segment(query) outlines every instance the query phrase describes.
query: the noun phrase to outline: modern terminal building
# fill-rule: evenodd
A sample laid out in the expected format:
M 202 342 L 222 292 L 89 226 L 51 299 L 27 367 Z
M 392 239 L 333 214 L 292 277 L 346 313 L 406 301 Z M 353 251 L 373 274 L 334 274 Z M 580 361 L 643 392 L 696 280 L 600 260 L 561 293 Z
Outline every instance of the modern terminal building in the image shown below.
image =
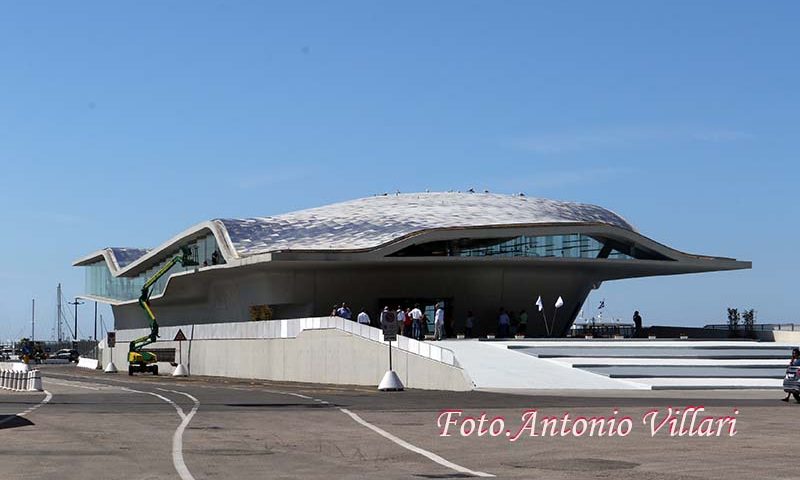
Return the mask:
M 189 228 L 155 248 L 103 248 L 76 261 L 74 265 L 86 268 L 86 298 L 112 305 L 117 330 L 147 327 L 147 320 L 136 302 L 143 283 L 185 247 L 190 247 L 200 266 L 176 267 L 153 286 L 152 306 L 162 326 L 328 316 L 334 306 L 346 302 L 355 312 L 364 306 L 373 318 L 385 306 L 411 306 L 418 303 L 430 311 L 436 302 L 443 302 L 454 331 L 461 332 L 469 310 L 477 317 L 476 334 L 494 333 L 499 308 L 530 313 L 528 335 L 543 336 L 547 333 L 534 302 L 541 295 L 546 318 L 553 324 L 552 335 L 566 336 L 587 295 L 606 281 L 640 277 L 744 269 L 752 267 L 750 262 L 681 252 L 642 235 L 624 218 L 599 206 L 512 195 L 481 193 L 417 193 L 369 197 L 271 217 L 211 220 Z M 563 307 L 555 309 L 556 298 L 563 298 Z

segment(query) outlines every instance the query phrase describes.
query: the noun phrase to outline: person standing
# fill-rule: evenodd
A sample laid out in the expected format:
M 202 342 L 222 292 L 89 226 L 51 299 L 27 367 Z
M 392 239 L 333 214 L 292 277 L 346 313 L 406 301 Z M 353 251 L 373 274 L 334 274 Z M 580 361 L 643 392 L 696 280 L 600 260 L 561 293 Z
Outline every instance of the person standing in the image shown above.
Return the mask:
M 337 316 L 350 320 L 352 315 L 352 313 L 348 306 L 343 302 L 340 307 L 337 311 Z
M 506 338 L 509 336 L 510 322 L 510 317 L 502 306 L 499 311 L 498 320 L 498 338 Z
M 527 336 L 527 329 L 528 315 L 525 309 L 522 309 L 519 315 L 519 322 L 518 333 L 522 335 Z
M 792 355 L 788 366 L 800 366 L 800 348 L 795 347 L 792 351 Z M 794 395 L 796 401 L 800 404 L 800 395 L 796 392 L 786 392 L 786 397 L 780 400 L 788 402 L 791 395 Z
M 634 336 L 635 338 L 639 338 L 641 336 L 642 332 L 642 318 L 638 311 L 635 311 L 633 315 L 634 329 Z
M 370 318 L 366 311 L 366 309 L 362 307 L 357 317 L 357 320 L 359 324 L 363 324 L 370 325 Z
M 404 310 L 404 334 L 406 337 L 413 338 L 413 327 L 412 329 L 413 320 L 410 313 L 410 310 L 407 306 Z
M 412 337 L 418 340 L 421 340 L 422 325 L 421 325 L 423 314 L 419 307 L 419 304 L 415 304 L 415 308 L 411 310 L 410 314 L 412 321 Z
M 441 304 L 437 303 L 435 306 L 434 327 L 434 340 L 441 340 L 445 338 L 444 329 L 445 323 L 444 316 L 444 310 Z
M 475 320 L 473 312 L 470 309 L 467 313 L 467 316 L 465 324 L 465 338 L 473 338 L 473 331 Z
M 411 334 L 405 330 L 405 320 L 406 315 L 404 310 L 398 305 L 395 312 L 396 320 L 398 324 L 398 329 L 399 335 L 404 336 L 408 336 Z

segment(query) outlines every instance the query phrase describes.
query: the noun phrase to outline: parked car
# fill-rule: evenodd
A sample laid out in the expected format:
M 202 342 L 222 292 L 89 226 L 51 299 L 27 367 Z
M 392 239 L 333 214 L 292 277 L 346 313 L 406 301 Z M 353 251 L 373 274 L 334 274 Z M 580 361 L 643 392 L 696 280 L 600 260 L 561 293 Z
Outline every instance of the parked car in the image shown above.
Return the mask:
M 50 360 L 51 359 L 67 360 L 71 362 L 78 362 L 79 352 L 73 349 L 62 349 L 49 356 Z

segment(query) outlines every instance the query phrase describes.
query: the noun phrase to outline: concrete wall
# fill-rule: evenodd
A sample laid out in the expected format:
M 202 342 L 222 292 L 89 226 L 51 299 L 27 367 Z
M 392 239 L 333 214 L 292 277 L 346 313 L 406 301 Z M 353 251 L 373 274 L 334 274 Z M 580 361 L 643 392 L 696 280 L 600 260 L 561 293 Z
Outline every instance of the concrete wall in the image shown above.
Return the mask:
M 250 334 L 236 333 L 240 338 L 232 338 L 231 331 L 256 330 L 248 327 L 277 326 L 279 321 L 271 322 L 252 322 L 242 325 L 207 325 L 217 330 L 224 329 L 228 332 L 209 339 L 208 331 L 182 344 L 182 358 L 191 374 L 269 380 L 354 385 L 377 386 L 388 367 L 388 347 L 386 343 L 338 328 L 325 328 L 301 330 L 294 336 L 279 338 L 247 338 Z M 472 389 L 472 384 L 465 373 L 456 363 L 449 350 L 448 363 L 435 360 L 436 353 L 431 351 L 437 346 L 431 346 L 419 355 L 405 349 L 393 348 L 393 367 L 407 388 L 464 391 Z M 127 343 L 119 340 L 113 351 L 113 360 L 122 373 L 127 370 Z M 102 341 L 100 346 L 102 366 L 112 360 L 111 351 Z M 158 341 L 151 348 L 179 348 L 178 342 Z M 136 331 L 121 331 L 116 333 L 119 339 L 129 340 L 142 332 Z M 160 373 L 170 374 L 173 368 L 166 363 L 159 363 Z M 161 338 L 174 338 L 171 329 L 165 329 Z M 183 326 L 183 330 L 189 338 L 191 326 Z M 359 328 L 375 333 L 373 328 Z M 176 349 L 176 361 L 180 355 Z
M 800 331 L 793 331 L 773 330 L 772 332 L 775 342 L 783 343 L 787 343 L 794 344 L 800 346 Z

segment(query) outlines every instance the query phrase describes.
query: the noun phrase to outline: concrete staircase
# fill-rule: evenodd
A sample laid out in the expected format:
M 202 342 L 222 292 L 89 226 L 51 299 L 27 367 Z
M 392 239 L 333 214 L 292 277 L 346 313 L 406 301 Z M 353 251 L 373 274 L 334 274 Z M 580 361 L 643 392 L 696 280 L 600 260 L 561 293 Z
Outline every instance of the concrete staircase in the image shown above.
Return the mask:
M 651 389 L 777 389 L 782 388 L 782 381 L 793 345 L 750 341 L 637 340 L 562 340 L 554 341 L 520 340 L 503 342 L 505 348 L 541 359 L 547 359 L 568 367 L 607 377 L 636 383 Z

